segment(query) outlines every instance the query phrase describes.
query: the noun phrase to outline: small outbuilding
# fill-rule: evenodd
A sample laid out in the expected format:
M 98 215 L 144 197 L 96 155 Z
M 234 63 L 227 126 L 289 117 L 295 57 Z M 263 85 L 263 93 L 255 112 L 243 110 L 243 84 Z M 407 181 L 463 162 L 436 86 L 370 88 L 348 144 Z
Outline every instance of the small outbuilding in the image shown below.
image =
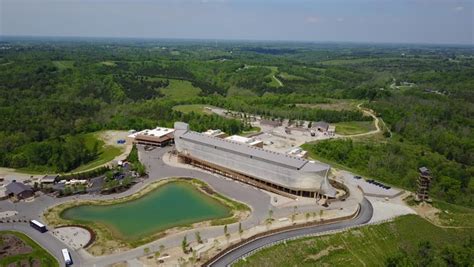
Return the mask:
M 327 132 L 329 128 L 329 123 L 322 121 L 318 121 L 313 124 L 313 128 L 314 128 L 319 131 L 322 132 Z
M 40 184 L 45 185 L 53 185 L 59 181 L 59 175 L 46 175 L 40 179 Z
M 6 186 L 6 191 L 8 196 L 10 197 L 14 197 L 18 199 L 23 199 L 31 197 L 35 194 L 32 187 L 28 185 L 21 183 L 16 182 L 12 182 Z

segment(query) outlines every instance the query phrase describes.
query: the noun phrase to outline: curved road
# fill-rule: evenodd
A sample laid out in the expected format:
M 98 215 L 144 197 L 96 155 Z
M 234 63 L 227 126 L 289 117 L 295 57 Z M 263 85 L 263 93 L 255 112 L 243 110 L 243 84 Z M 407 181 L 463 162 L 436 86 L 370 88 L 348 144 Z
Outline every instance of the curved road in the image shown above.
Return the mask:
M 312 234 L 320 233 L 333 230 L 337 230 L 359 225 L 363 225 L 371 220 L 373 212 L 373 208 L 370 202 L 365 197 L 362 202 L 360 211 L 356 218 L 336 223 L 291 230 L 260 238 L 249 242 L 232 250 L 209 264 L 208 266 L 218 267 L 223 266 L 228 266 L 242 257 L 251 252 L 266 245 L 270 245 L 276 242 L 295 237 L 299 237 Z
M 128 191 L 111 196 L 83 195 L 57 199 L 47 196 L 41 196 L 33 202 L 21 202 L 16 204 L 4 201 L 0 202 L 0 210 L 18 210 L 19 214 L 11 218 L 24 220 L 35 219 L 40 219 L 43 212 L 49 207 L 56 204 L 78 199 L 106 199 L 123 197 L 140 190 L 147 185 L 155 181 L 172 177 L 192 177 L 203 180 L 217 191 L 229 197 L 245 203 L 252 208 L 252 213 L 242 224 L 243 228 L 247 229 L 256 225 L 267 217 L 269 209 L 275 209 L 275 216 L 286 216 L 292 213 L 292 207 L 272 207 L 269 195 L 263 194 L 260 190 L 245 184 L 238 183 L 230 179 L 223 179 L 200 170 L 183 168 L 168 165 L 163 162 L 163 158 L 170 148 L 158 149 L 146 153 L 140 148 L 142 162 L 147 166 L 151 178 L 140 184 L 135 185 Z M 74 262 L 74 266 L 106 266 L 115 262 L 131 260 L 144 255 L 143 246 L 124 252 L 96 257 L 92 257 L 86 253 L 69 249 Z M 68 247 L 49 233 L 42 234 L 32 228 L 26 223 L 14 223 L 12 224 L 0 224 L 0 230 L 15 230 L 25 233 L 49 251 L 63 264 L 60 249 Z M 181 233 L 151 243 L 146 245 L 152 247 L 158 247 L 158 244 L 163 244 L 167 247 L 179 246 L 183 237 L 187 233 Z M 202 237 L 206 239 L 221 235 L 222 227 L 210 227 L 200 230 Z M 237 232 L 238 224 L 229 225 L 229 232 Z M 334 224 L 334 227 L 327 230 L 345 228 L 345 225 Z M 301 212 L 311 211 L 312 206 L 299 208 Z M 352 220 L 349 225 L 356 225 L 361 223 Z M 339 208 L 337 204 L 333 204 L 333 209 Z M 325 231 L 324 227 L 319 231 Z

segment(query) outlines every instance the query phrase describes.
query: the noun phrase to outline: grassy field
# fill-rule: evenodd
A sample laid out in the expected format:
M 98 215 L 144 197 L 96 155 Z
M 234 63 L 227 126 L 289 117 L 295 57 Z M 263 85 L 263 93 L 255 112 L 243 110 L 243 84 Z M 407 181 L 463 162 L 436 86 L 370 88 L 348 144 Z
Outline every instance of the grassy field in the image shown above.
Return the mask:
M 86 141 L 86 145 L 91 149 L 94 145 L 95 141 L 98 141 L 100 149 L 99 156 L 95 160 L 88 163 L 80 166 L 72 171 L 70 172 L 76 172 L 83 171 L 95 168 L 108 162 L 112 160 L 116 157 L 122 153 L 123 149 L 113 146 L 109 145 L 105 145 L 103 141 L 98 138 L 98 133 L 90 133 L 83 135 Z
M 169 79 L 170 84 L 165 88 L 162 88 L 160 91 L 168 98 L 180 100 L 190 98 L 197 96 L 198 96 L 201 91 L 201 89 L 193 86 L 190 81 Z
M 376 129 L 373 121 L 353 121 L 351 122 L 345 122 L 335 123 L 336 127 L 336 133 L 338 134 L 345 135 L 349 135 L 365 133 Z
M 206 109 L 206 107 L 209 107 L 209 105 L 197 104 L 191 104 L 187 105 L 178 105 L 173 107 L 173 110 L 178 111 L 185 113 L 196 112 L 194 113 L 203 114 L 212 114 L 212 111 Z
M 271 82 L 267 85 L 274 87 L 281 87 L 282 85 L 280 81 L 276 78 L 276 76 L 278 72 L 278 68 L 274 66 L 270 66 L 266 68 L 269 68 L 271 71 L 271 73 L 266 76 L 271 78 Z
M 290 74 L 286 72 L 282 72 L 278 75 L 281 76 L 283 79 L 288 80 L 305 80 L 305 78 L 298 76 Z
M 115 62 L 111 61 L 103 61 L 99 63 L 102 65 L 108 66 L 112 67 L 115 67 L 117 64 Z
M 379 225 L 368 226 L 337 234 L 318 237 L 306 238 L 288 242 L 265 249 L 251 256 L 244 261 L 240 261 L 234 266 L 361 266 L 383 266 L 387 258 L 399 252 L 400 248 L 411 254 L 417 253 L 418 244 L 422 241 L 430 241 L 434 247 L 440 248 L 448 244 L 462 244 L 470 237 L 474 237 L 474 232 L 469 229 L 446 229 L 437 227 L 425 220 L 415 215 L 407 215 L 390 222 Z
M 30 262 L 33 260 L 39 260 L 42 267 L 59 267 L 59 264 L 55 258 L 38 244 L 27 236 L 22 233 L 11 231 L 0 231 L 0 237 L 6 234 L 14 235 L 20 239 L 32 248 L 33 252 L 26 254 L 20 254 L 7 257 L 1 256 L 0 259 L 0 266 L 20 266 L 20 262 L 26 260 Z
M 443 225 L 457 227 L 467 227 L 474 228 L 474 209 L 453 204 L 437 200 L 433 201 L 433 206 L 437 208 L 441 211 L 438 216 L 441 221 Z
M 74 61 L 53 61 L 54 66 L 56 66 L 59 70 L 63 70 L 67 69 L 74 68 Z
M 357 110 L 357 105 L 361 102 L 356 100 L 348 99 L 329 99 L 329 103 L 304 104 L 298 104 L 296 105 L 302 107 L 311 108 L 329 110 L 335 110 L 339 111 L 344 110 Z

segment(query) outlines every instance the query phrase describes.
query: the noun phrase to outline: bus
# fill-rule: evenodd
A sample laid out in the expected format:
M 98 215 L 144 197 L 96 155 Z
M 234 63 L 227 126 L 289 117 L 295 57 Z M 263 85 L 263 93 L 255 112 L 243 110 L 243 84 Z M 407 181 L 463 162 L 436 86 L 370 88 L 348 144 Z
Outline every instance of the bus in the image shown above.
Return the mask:
M 73 263 L 71 258 L 70 255 L 69 250 L 68 252 L 67 248 L 63 248 L 65 249 L 62 249 L 62 252 L 63 256 L 66 266 L 68 266 L 72 264 Z
M 39 222 L 40 221 L 34 220 L 30 220 L 30 226 L 34 228 L 40 232 L 43 233 L 47 231 L 46 226 Z

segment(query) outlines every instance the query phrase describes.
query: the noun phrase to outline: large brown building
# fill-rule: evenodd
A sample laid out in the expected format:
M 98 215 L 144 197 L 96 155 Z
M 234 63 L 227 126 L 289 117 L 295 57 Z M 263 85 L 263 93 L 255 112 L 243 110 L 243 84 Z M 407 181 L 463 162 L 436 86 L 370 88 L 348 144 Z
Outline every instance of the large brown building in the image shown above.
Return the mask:
M 128 136 L 128 140 L 135 144 L 147 145 L 152 146 L 157 146 L 162 147 L 172 143 L 174 139 L 174 134 L 173 136 L 174 129 L 165 128 L 161 127 L 158 127 L 154 129 L 148 129 L 138 132 L 132 134 Z

